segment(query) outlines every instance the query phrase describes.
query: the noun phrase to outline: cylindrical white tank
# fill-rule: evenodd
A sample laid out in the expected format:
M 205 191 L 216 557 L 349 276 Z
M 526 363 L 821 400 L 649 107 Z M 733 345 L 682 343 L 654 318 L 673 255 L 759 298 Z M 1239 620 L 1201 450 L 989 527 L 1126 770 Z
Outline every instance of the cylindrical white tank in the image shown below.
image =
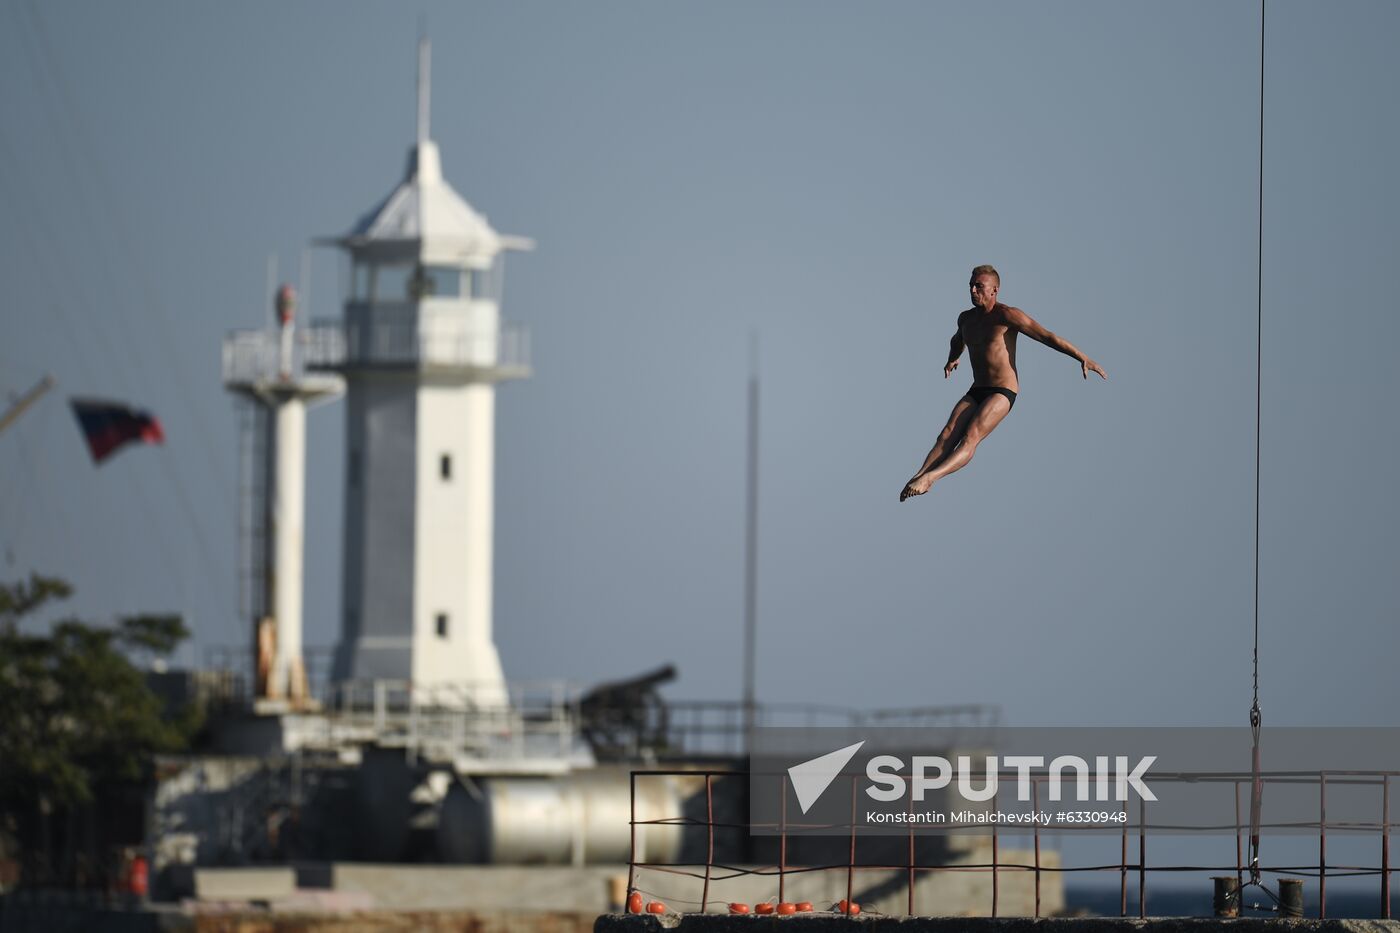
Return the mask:
M 437 837 L 439 855 L 447 862 L 482 864 L 608 864 L 628 861 L 631 837 L 630 779 L 627 770 L 600 769 L 550 777 L 465 777 L 452 786 L 441 806 Z M 684 815 L 684 778 L 668 776 L 650 776 L 637 781 L 637 820 L 678 819 Z M 683 825 L 642 825 L 637 827 L 638 861 L 671 862 L 680 858 Z

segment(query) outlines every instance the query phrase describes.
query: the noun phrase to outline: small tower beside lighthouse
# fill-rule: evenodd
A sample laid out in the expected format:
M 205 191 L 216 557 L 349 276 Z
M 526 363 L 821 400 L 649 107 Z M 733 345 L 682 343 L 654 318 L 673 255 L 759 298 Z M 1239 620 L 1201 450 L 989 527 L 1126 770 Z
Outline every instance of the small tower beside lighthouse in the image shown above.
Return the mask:
M 438 148 L 429 136 L 429 47 L 425 39 L 419 45 L 418 130 L 402 183 L 335 242 L 350 254 L 351 280 L 342 324 L 322 328 L 320 365 L 343 375 L 346 383 L 346 463 L 342 633 L 332 675 L 339 681 L 400 680 L 446 704 L 495 708 L 507 702 L 504 677 L 492 634 L 492 610 L 495 385 L 528 374 L 527 334 L 501 325 L 500 314 L 504 252 L 532 248 L 531 240 L 500 235 L 443 179 Z
M 251 401 L 256 414 L 251 432 L 245 434 L 245 458 L 250 460 L 249 488 L 257 493 L 246 505 L 255 533 L 244 542 L 251 586 L 252 642 L 255 665 L 255 699 L 298 708 L 308 700 L 302 649 L 305 458 L 305 419 L 308 405 L 336 398 L 343 390 L 342 380 L 331 374 L 305 372 L 303 346 L 295 324 L 296 296 L 291 285 L 283 285 L 276 294 L 277 331 L 236 331 L 223 342 L 223 376 L 226 389 Z

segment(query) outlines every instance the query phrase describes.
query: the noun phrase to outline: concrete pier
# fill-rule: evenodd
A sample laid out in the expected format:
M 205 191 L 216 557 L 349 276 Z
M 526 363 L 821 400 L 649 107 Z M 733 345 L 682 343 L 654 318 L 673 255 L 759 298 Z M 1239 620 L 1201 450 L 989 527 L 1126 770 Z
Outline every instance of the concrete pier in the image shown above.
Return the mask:
M 1245 918 L 1228 920 L 1211 918 L 1079 918 L 861 917 L 850 919 L 823 911 L 786 917 L 745 915 L 685 915 L 635 916 L 612 914 L 599 917 L 592 933 L 789 933 L 1228 933 L 1400 933 L 1400 920 L 1339 920 Z
M 570 912 L 536 911 L 400 910 L 333 911 L 325 910 L 282 911 L 244 907 L 219 911 L 193 912 L 172 906 L 125 910 L 57 904 L 6 904 L 0 898 L 0 929 L 7 933 L 235 933 L 451 933 L 587 933 L 596 915 Z

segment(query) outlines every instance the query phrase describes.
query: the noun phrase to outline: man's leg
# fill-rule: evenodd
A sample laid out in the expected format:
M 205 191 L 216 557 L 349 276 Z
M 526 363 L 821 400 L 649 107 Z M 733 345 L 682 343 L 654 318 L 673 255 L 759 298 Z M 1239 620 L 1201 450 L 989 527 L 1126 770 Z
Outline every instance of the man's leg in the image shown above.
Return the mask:
M 970 397 L 965 395 L 957 402 L 952 410 L 945 426 L 940 432 L 933 446 L 919 469 L 902 491 L 899 501 L 903 501 L 910 496 L 921 494 L 927 487 L 916 492 L 912 488 L 920 477 L 956 448 L 972 420 L 978 406 Z
M 906 489 L 906 495 L 918 495 L 924 493 L 938 480 L 966 466 L 972 459 L 978 445 L 1003 419 L 1010 410 L 1010 401 L 999 393 L 988 396 L 976 410 L 962 437 L 961 443 L 939 462 L 912 480 Z
M 1004 418 L 1011 408 L 1010 400 L 999 394 L 993 394 L 986 398 L 977 409 L 963 436 L 961 443 L 939 463 L 919 478 L 927 481 L 924 491 L 938 480 L 966 466 L 972 459 L 978 445 Z

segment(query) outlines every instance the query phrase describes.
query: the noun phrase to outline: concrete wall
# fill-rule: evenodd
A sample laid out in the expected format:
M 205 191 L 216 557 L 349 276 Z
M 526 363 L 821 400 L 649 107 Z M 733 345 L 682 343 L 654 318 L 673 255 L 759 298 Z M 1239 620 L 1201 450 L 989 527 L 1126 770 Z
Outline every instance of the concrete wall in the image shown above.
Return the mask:
M 1222 920 L 1210 918 L 1163 918 L 1147 919 L 1093 918 L 1015 919 L 927 917 L 904 918 L 884 917 L 848 919 L 831 914 L 785 917 L 721 916 L 696 915 L 663 917 L 612 915 L 600 916 L 594 927 L 594 933 L 660 933 L 667 930 L 682 933 L 847 933 L 858 930 L 862 933 L 1226 933 L 1279 933 L 1280 929 L 1294 933 L 1400 933 L 1400 921 L 1358 920 L 1276 920 L 1253 918 Z
M 339 892 L 362 892 L 372 897 L 376 908 L 430 910 L 468 909 L 486 911 L 543 911 L 603 913 L 609 909 L 608 878 L 626 875 L 626 866 L 571 867 L 452 866 L 337 864 L 332 867 L 332 887 Z
M 244 843 L 255 828 L 251 822 L 260 818 L 260 810 L 256 805 L 268 780 L 264 759 L 252 757 L 203 756 L 190 759 L 162 759 L 161 768 L 165 773 L 155 790 L 152 835 L 154 842 L 153 878 L 158 889 L 162 882 L 161 874 L 168 866 L 216 863 L 244 851 Z
M 956 866 L 985 863 L 975 855 L 950 859 L 951 870 L 921 871 L 916 876 L 914 914 L 929 916 L 990 916 L 992 907 L 993 877 L 990 871 L 956 870 Z M 853 898 L 867 913 L 904 916 L 909 908 L 906 870 L 857 869 L 852 877 Z M 729 869 L 714 869 L 707 908 L 711 913 L 725 913 L 729 902 L 752 904 L 779 898 L 777 874 L 743 874 L 733 877 Z M 652 869 L 639 869 L 635 884 L 649 899 L 658 899 L 675 911 L 696 912 L 700 909 L 704 879 Z M 847 896 L 847 870 L 842 868 L 790 873 L 784 878 L 782 899 L 791 902 L 809 901 L 820 910 Z M 998 873 L 997 888 L 998 913 L 1003 916 L 1033 916 L 1035 912 L 1035 876 L 1033 872 L 1005 869 Z M 1041 875 L 1041 916 L 1053 915 L 1064 910 L 1064 893 L 1058 853 L 1043 852 L 1041 863 L 1048 871 Z M 1003 849 L 999 857 L 1004 863 L 1033 864 L 1034 853 Z
M 610 901 L 610 885 L 621 889 L 628 874 L 625 864 L 581 867 L 451 866 L 338 863 L 297 866 L 295 895 L 320 890 L 346 896 L 349 902 L 378 910 L 552 911 L 600 914 L 616 908 Z M 963 916 L 988 915 L 991 908 L 991 874 L 980 871 L 922 872 L 916 885 L 915 910 L 920 915 Z M 199 869 L 196 875 L 201 899 L 280 901 L 292 897 L 292 868 L 270 869 Z M 855 873 L 855 899 L 868 914 L 903 915 L 908 907 L 904 872 L 864 870 Z M 752 904 L 778 897 L 778 881 L 775 875 L 746 874 L 726 879 L 731 870 L 715 868 L 708 907 L 712 913 L 724 913 L 730 900 Z M 704 878 L 643 869 L 637 874 L 636 887 L 676 911 L 698 911 Z M 822 910 L 846 895 L 845 869 L 790 874 L 785 880 L 783 898 L 792 901 L 809 900 Z M 1002 915 L 1031 915 L 1034 911 L 1034 878 L 1029 872 L 1001 871 L 998 905 Z M 1063 893 L 1057 872 L 1043 875 L 1041 911 L 1047 916 L 1063 909 Z M 1042 863 L 1048 868 L 1057 867 L 1056 853 L 1046 853 Z M 1008 860 L 1027 853 L 1006 852 Z
M 0 931 L 7 933 L 193 933 L 390 933 L 396 931 L 423 933 L 590 933 L 596 917 L 591 913 L 483 911 L 393 911 L 369 910 L 349 911 L 253 909 L 158 909 L 118 910 L 76 905 L 0 903 Z

